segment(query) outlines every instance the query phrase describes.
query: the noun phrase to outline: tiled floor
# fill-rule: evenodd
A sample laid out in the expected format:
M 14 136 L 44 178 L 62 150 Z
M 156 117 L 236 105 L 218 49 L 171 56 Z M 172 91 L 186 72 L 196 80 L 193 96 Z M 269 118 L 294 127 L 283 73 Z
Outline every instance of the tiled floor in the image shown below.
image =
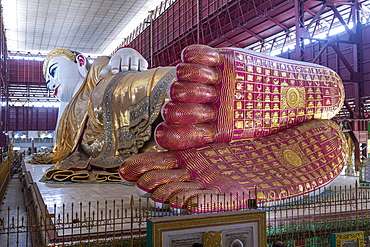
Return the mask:
M 30 237 L 25 231 L 25 227 L 27 224 L 25 205 L 21 189 L 21 184 L 18 173 L 10 180 L 8 185 L 6 193 L 4 197 L 0 206 L 0 226 L 1 230 L 0 239 L 0 246 L 30 246 Z M 8 233 L 13 232 L 10 234 Z
M 119 201 L 123 200 L 130 203 L 131 195 L 137 197 L 136 194 L 135 187 L 122 184 L 117 184 L 91 183 L 87 184 L 79 183 L 47 183 L 39 181 L 43 175 L 50 167 L 50 165 L 35 165 L 26 163 L 26 168 L 31 174 L 34 182 L 36 182 L 45 203 L 51 211 L 55 204 L 58 208 L 63 205 L 68 206 L 73 203 L 75 204 L 86 203 L 90 202 L 94 204 L 99 201 L 101 203 L 107 202 L 112 203 L 114 200 Z
M 359 181 L 359 177 L 355 176 L 349 176 L 339 175 L 331 184 L 327 185 L 333 187 L 338 186 L 336 187 L 343 186 L 350 186 L 354 187 L 357 182 L 357 185 Z

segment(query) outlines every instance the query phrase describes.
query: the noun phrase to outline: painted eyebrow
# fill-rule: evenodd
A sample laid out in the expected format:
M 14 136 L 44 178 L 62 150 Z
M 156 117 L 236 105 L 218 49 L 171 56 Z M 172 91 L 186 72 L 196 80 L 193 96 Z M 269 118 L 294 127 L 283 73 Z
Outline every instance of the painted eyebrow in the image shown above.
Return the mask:
M 49 67 L 49 75 L 51 72 L 51 70 L 53 66 L 57 64 L 57 62 L 53 64 Z

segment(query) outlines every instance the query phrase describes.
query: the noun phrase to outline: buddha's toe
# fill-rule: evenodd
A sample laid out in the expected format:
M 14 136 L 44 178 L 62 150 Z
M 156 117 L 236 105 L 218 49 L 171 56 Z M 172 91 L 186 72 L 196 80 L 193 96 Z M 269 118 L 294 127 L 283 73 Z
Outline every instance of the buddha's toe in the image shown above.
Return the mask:
M 161 185 L 173 182 L 184 182 L 190 180 L 190 173 L 185 169 L 174 169 L 170 170 L 154 170 L 147 172 L 140 177 L 137 181 L 136 186 L 138 194 L 143 197 L 151 197 L 152 193 Z
M 215 189 L 205 189 L 201 190 L 197 189 L 192 189 L 180 191 L 172 196 L 170 199 L 170 205 L 172 210 L 176 212 L 185 212 L 189 211 L 194 212 L 210 212 L 219 211 L 219 208 L 217 206 L 217 202 L 220 198 L 222 202 L 223 201 L 219 192 Z
M 153 206 L 160 208 L 168 208 L 170 204 L 170 199 L 175 196 L 179 193 L 183 191 L 192 190 L 199 190 L 204 188 L 203 184 L 196 180 L 190 180 L 192 181 L 184 182 L 177 182 L 167 183 L 160 186 L 156 189 L 155 190 L 152 195 L 151 198 L 153 202 Z
M 121 178 L 129 182 L 135 182 L 145 173 L 152 170 L 158 170 L 171 169 L 178 168 L 179 164 L 177 159 L 172 152 L 162 152 L 160 153 L 146 153 L 140 154 L 130 157 L 124 161 L 121 165 L 119 169 L 119 174 Z

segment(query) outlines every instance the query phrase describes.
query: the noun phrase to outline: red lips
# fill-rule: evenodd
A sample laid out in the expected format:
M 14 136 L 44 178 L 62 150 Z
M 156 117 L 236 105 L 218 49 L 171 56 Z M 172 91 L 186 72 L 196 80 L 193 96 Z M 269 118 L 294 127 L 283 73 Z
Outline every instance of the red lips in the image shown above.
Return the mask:
M 60 85 L 58 85 L 54 90 L 54 95 L 57 96 L 58 90 L 58 89 Z

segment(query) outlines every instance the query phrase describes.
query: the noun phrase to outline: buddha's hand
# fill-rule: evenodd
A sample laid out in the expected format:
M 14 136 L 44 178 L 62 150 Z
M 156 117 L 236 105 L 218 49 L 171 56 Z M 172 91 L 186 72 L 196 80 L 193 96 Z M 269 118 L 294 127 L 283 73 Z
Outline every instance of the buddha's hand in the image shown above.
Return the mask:
M 116 74 L 120 72 L 131 71 L 142 71 L 147 70 L 148 66 L 148 63 L 142 55 L 136 50 L 132 48 L 127 47 L 123 47 L 116 51 L 110 60 L 109 64 L 101 71 L 100 76 L 100 77 L 104 77 L 108 72 L 113 72 L 111 73 Z

